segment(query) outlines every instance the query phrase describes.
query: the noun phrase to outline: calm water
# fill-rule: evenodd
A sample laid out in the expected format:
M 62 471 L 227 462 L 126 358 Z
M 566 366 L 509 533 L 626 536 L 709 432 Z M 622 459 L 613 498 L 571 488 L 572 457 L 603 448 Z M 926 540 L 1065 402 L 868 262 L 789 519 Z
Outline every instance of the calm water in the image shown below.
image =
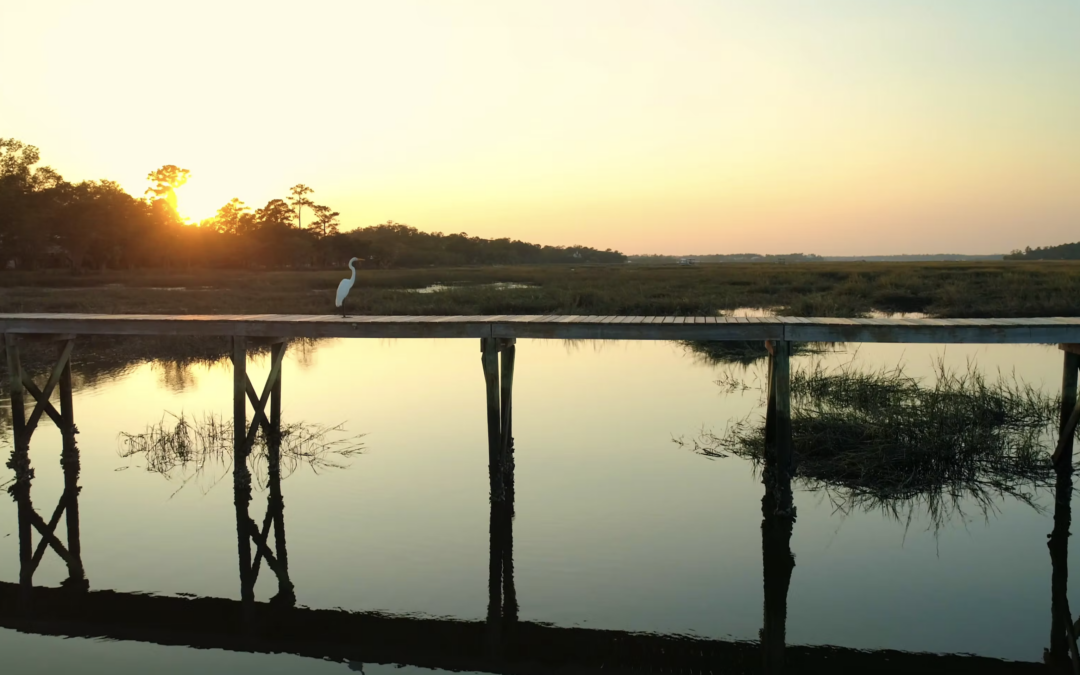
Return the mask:
M 708 460 L 672 442 L 761 412 L 764 365 L 744 369 L 706 364 L 672 343 L 518 341 L 514 397 L 516 464 L 513 563 L 519 622 L 756 641 L 763 621 L 761 478 L 741 459 Z M 341 340 L 287 353 L 283 373 L 283 420 L 345 427 L 343 438 L 363 434 L 364 453 L 319 471 L 302 466 L 282 480 L 290 576 L 299 606 L 483 621 L 489 612 L 489 512 L 484 384 L 477 340 L 406 341 Z M 795 491 L 798 519 L 790 542 L 796 561 L 787 596 L 786 643 L 956 653 L 1040 662 L 1050 631 L 1050 561 L 1045 540 L 1053 525 L 1051 494 L 1038 495 L 1045 512 L 1003 499 L 988 520 L 975 508 L 936 531 L 923 513 L 904 524 L 878 512 L 840 514 L 819 494 Z M 236 525 L 230 469 L 220 464 L 186 485 L 148 470 L 143 457 L 121 458 L 119 433 L 136 433 L 170 413 L 231 415 L 232 373 L 227 363 L 180 372 L 158 364 L 145 364 L 102 384 L 75 390 L 74 405 L 81 459 L 81 550 L 90 589 L 239 599 Z M 240 672 L 348 672 L 362 664 L 83 637 L 66 639 L 0 628 L 5 672 Z M 961 369 L 974 359 L 985 372 L 1006 371 L 1058 393 L 1061 353 L 1050 347 L 864 345 L 838 353 L 794 359 L 795 368 L 814 358 L 877 367 L 904 364 L 908 373 L 930 377 L 937 357 Z M 46 521 L 63 490 L 59 432 L 45 419 L 31 441 L 34 504 Z M 5 498 L 0 501 L 0 582 L 19 581 L 16 504 Z M 48 550 L 34 576 L 35 586 L 58 586 L 68 575 L 61 558 Z M 278 592 L 273 573 L 264 567 L 254 594 L 263 602 Z M 715 380 L 734 373 L 751 388 L 726 394 Z M 269 358 L 257 357 L 248 368 L 258 390 L 269 367 Z M 268 492 L 257 487 L 250 512 L 261 524 Z M 366 665 L 365 673 L 390 672 L 393 666 Z

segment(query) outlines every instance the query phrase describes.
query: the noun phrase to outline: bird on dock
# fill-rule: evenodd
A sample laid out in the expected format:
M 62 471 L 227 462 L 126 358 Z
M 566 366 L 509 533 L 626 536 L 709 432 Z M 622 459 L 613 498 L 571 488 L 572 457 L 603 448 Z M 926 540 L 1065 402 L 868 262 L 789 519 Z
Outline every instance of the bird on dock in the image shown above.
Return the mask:
M 342 317 L 346 317 L 344 302 L 355 282 L 356 276 L 356 269 L 354 265 L 359 259 L 354 257 L 349 260 L 348 266 L 352 272 L 351 277 L 340 281 L 336 294 L 335 305 L 341 309 L 342 313 Z

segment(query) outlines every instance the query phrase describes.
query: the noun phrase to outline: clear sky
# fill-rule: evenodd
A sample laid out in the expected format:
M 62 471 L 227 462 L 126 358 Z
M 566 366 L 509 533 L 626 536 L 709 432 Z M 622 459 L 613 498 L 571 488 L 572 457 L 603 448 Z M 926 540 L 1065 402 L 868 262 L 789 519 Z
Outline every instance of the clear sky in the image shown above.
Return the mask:
M 812 252 L 828 254 L 951 252 L 987 253 L 1080 240 L 1080 0 L 380 0 L 216 2 L 0 0 L 0 135 L 33 143 L 67 179 L 110 178 L 141 195 L 147 172 L 169 163 L 192 170 L 191 182 L 178 192 L 182 215 L 203 219 L 234 196 L 258 207 L 302 181 L 315 189 L 314 200 L 340 210 L 346 230 L 392 219 L 423 229 L 657 253 Z

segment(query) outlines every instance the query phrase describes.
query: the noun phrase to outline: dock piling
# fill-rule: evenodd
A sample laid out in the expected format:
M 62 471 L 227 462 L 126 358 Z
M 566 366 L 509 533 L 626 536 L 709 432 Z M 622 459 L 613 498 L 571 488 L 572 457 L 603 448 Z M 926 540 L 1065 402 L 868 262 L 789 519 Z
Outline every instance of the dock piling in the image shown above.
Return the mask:
M 88 586 L 81 558 L 81 545 L 78 497 L 80 490 L 78 483 L 81 467 L 79 453 L 75 437 L 77 430 L 74 419 L 71 359 L 74 343 L 73 339 L 65 342 L 60 349 L 60 361 L 62 365 L 59 381 L 62 443 L 61 465 L 64 473 L 64 490 L 63 494 L 69 556 L 68 567 L 69 575 L 64 585 L 72 590 L 87 591 Z
M 248 509 L 251 499 L 251 477 L 247 462 L 249 444 L 246 415 L 247 411 L 246 389 L 248 381 L 246 370 L 247 353 L 245 337 L 235 335 L 232 339 L 232 351 L 231 356 L 234 376 L 233 401 L 234 449 L 233 464 L 234 492 L 234 503 L 237 521 L 237 535 L 239 570 L 241 582 L 241 598 L 245 605 L 254 604 L 254 581 L 251 577 L 252 566 L 251 557 L 251 540 L 247 529 Z
M 512 426 L 512 410 L 514 371 L 516 352 L 515 339 L 500 339 L 501 373 L 500 381 L 501 393 L 500 401 L 501 407 L 501 416 L 500 445 L 499 452 L 502 472 L 504 497 L 512 508 L 513 501 L 514 479 L 514 466 Z
M 250 606 L 254 606 L 254 589 L 263 560 L 277 576 L 279 592 L 272 601 L 289 606 L 295 605 L 295 591 L 289 575 L 284 523 L 280 468 L 282 434 L 281 423 L 282 367 L 286 344 L 282 338 L 271 341 L 271 370 L 259 396 L 246 372 L 246 345 L 243 337 L 233 337 L 234 388 L 234 500 L 236 512 L 238 551 L 242 600 Z M 267 445 L 268 486 L 267 510 L 261 527 L 250 517 L 249 510 L 252 497 L 251 476 L 248 459 L 261 428 Z M 246 416 L 248 400 L 253 408 L 253 418 L 249 427 Z M 274 532 L 274 547 L 271 551 L 269 534 L 272 525 Z
M 492 501 L 500 502 L 504 499 L 502 468 L 501 437 L 501 399 L 498 354 L 498 341 L 494 338 L 483 338 L 481 342 L 482 362 L 486 388 L 487 434 L 488 442 L 490 497 Z
M 1080 375 L 1080 345 L 1070 344 L 1063 344 L 1059 346 L 1064 351 L 1059 436 L 1058 443 L 1052 458 L 1053 464 L 1059 468 L 1071 463 L 1072 459 L 1075 433 L 1077 425 L 1080 420 L 1080 405 L 1077 400 L 1078 373 Z
M 7 465 L 15 474 L 10 493 L 17 503 L 21 594 L 23 603 L 28 604 L 32 600 L 34 574 L 46 552 L 51 549 L 66 563 L 69 576 L 62 584 L 65 588 L 84 591 L 88 589 L 81 557 L 78 502 L 80 466 L 72 401 L 71 358 L 74 347 L 74 337 L 69 335 L 49 336 L 45 338 L 61 340 L 57 358 L 45 387 L 40 389 L 22 368 L 17 336 L 5 333 L 5 347 L 9 378 L 12 415 L 13 449 Z M 47 414 L 61 432 L 62 438 L 61 466 L 64 476 L 64 490 L 47 523 L 37 512 L 30 497 L 34 474 L 29 453 L 31 439 L 43 414 Z M 27 419 L 25 405 L 25 393 L 30 393 L 36 403 Z M 66 544 L 57 536 L 56 531 L 61 519 L 65 517 Z M 60 410 L 56 410 L 50 399 L 59 386 Z M 35 547 L 33 540 L 34 529 L 41 537 Z
M 766 412 L 766 456 L 772 455 L 774 466 L 789 478 L 793 468 L 793 451 L 791 415 L 790 362 L 791 344 L 785 341 L 775 341 L 768 344 L 769 351 L 768 394 Z

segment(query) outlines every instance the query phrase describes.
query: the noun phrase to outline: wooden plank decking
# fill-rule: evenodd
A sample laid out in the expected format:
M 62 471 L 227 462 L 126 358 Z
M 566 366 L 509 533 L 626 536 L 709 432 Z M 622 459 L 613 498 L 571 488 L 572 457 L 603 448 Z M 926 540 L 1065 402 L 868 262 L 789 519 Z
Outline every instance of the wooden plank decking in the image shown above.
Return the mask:
M 14 334 L 161 335 L 285 337 L 430 338 L 531 338 L 633 340 L 783 340 L 801 342 L 985 343 L 1041 344 L 1080 343 L 1080 318 L 968 319 L 853 319 L 785 317 L 685 317 L 510 315 L 476 316 L 363 316 L 303 315 L 130 315 L 98 314 L 0 314 L 0 332 Z

